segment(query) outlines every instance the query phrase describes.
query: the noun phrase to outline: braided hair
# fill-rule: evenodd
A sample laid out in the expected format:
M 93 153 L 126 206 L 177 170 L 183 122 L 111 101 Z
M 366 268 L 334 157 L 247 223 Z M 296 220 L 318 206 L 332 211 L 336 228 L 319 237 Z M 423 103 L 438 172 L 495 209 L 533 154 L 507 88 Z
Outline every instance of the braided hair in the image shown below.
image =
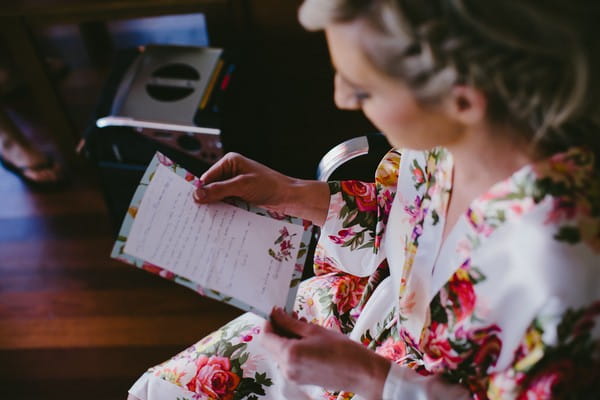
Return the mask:
M 548 155 L 575 146 L 590 148 L 600 156 L 600 47 L 594 37 L 594 25 L 600 16 L 600 3 L 593 0 L 397 0 L 305 0 L 300 10 L 300 21 L 308 30 L 321 30 L 328 24 L 364 20 L 376 35 L 363 35 L 361 46 L 373 64 L 385 74 L 403 79 L 423 105 L 432 104 L 442 99 L 455 84 L 468 84 L 481 90 L 488 99 L 488 119 L 495 123 L 509 125 L 541 155 Z

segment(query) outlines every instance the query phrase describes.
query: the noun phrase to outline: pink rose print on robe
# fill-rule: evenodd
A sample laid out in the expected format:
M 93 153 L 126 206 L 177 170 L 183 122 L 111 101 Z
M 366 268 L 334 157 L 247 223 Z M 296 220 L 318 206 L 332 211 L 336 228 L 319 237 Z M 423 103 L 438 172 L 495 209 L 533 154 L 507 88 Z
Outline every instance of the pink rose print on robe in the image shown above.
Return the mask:
M 381 346 L 376 349 L 376 353 L 396 363 L 402 361 L 407 354 L 405 341 L 400 340 L 396 341 L 390 337 L 383 342 Z
M 235 374 L 231 372 L 231 364 L 229 359 L 224 357 L 214 356 L 209 357 L 202 355 L 196 361 L 197 373 L 187 385 L 188 390 L 193 392 L 206 394 L 212 400 L 232 400 L 234 396 L 234 391 L 240 383 L 241 378 Z

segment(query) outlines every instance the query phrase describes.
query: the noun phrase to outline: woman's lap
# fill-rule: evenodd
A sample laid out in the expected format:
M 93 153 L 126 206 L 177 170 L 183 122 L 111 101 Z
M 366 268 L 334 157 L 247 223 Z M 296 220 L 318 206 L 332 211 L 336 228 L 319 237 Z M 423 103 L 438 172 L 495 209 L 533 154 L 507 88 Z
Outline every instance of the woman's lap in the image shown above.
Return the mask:
M 165 362 L 149 369 L 133 386 L 129 392 L 140 400 L 215 399 L 232 400 L 235 393 L 243 393 L 247 396 L 253 395 L 263 399 L 295 398 L 300 399 L 318 397 L 322 390 L 311 387 L 297 387 L 285 381 L 267 351 L 262 348 L 258 335 L 262 330 L 265 320 L 253 313 L 245 313 Z M 323 293 L 334 281 L 345 278 L 339 274 L 328 274 L 309 279 L 301 284 L 296 307 L 300 316 L 333 329 L 339 329 L 339 324 L 332 323 L 331 308 L 322 302 L 316 307 L 311 299 L 319 293 Z

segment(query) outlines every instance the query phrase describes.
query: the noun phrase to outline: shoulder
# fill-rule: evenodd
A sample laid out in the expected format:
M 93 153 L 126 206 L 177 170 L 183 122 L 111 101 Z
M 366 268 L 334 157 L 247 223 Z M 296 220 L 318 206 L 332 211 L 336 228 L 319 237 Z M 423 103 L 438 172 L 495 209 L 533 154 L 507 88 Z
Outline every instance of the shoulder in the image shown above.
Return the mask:
M 427 184 L 436 171 L 448 164 L 451 166 L 452 161 L 448 151 L 440 146 L 429 150 L 415 150 L 395 148 L 390 150 L 383 158 L 377 167 L 376 176 L 376 183 L 381 186 L 386 187 L 398 186 L 398 178 L 400 174 L 406 175 L 412 183 L 417 189 Z
M 501 282 L 511 282 L 509 288 L 521 287 L 525 290 L 543 295 L 559 295 L 569 303 L 577 304 L 580 300 L 600 298 L 600 180 L 594 171 L 593 160 L 586 152 L 571 151 L 556 156 L 525 169 L 497 185 L 488 193 L 473 204 L 468 215 L 469 230 L 467 236 L 471 238 L 472 261 Z

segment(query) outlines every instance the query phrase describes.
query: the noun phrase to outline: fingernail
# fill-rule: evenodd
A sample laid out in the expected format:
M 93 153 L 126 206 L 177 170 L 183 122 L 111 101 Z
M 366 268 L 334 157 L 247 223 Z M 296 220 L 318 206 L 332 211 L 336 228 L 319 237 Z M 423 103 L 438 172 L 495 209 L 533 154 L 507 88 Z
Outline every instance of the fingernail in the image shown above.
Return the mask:
M 202 200 L 206 197 L 206 190 L 200 188 L 193 192 L 193 197 L 196 202 L 200 202 Z
M 199 179 L 194 181 L 194 186 L 197 188 L 202 188 L 204 185 L 204 181 L 201 179 Z

